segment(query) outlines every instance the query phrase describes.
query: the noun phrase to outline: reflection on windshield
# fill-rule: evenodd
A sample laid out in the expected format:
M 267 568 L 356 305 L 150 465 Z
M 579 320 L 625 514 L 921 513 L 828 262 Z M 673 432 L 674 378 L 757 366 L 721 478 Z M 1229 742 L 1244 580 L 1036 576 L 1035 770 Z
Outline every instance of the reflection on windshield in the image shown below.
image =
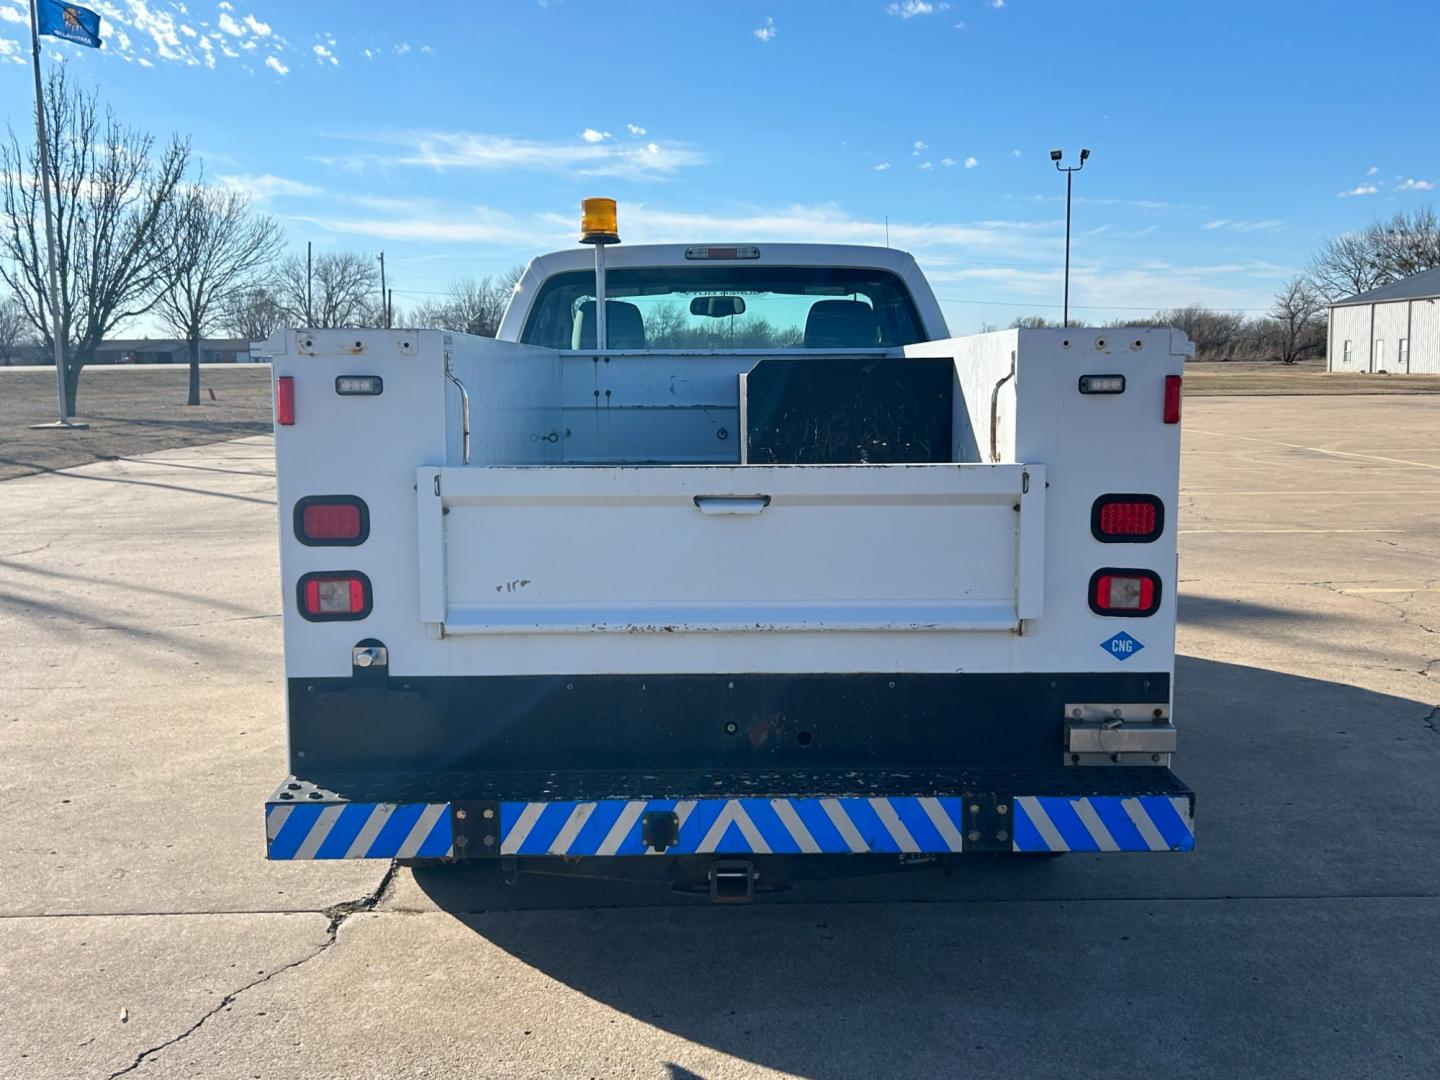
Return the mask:
M 919 323 L 906 288 L 895 275 L 876 270 L 817 267 L 680 267 L 612 269 L 607 275 L 607 336 L 611 349 L 887 348 L 920 341 Z M 521 337 L 523 342 L 559 349 L 593 349 L 595 345 L 595 304 L 593 272 L 579 271 L 554 276 L 543 284 Z

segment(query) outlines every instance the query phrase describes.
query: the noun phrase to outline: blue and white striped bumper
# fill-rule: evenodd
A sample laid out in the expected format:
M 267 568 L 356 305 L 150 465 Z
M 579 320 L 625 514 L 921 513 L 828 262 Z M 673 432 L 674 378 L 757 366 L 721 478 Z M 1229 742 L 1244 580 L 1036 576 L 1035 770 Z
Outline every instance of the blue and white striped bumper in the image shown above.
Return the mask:
M 979 851 L 1049 852 L 1190 851 L 1194 845 L 1193 795 L 1183 794 L 805 796 L 673 799 L 454 800 L 445 802 L 348 802 L 329 792 L 308 793 L 305 802 L 274 798 L 267 806 L 268 856 L 275 860 L 371 858 L 700 855 L 825 854 L 954 854 Z M 668 836 L 662 851 L 650 845 L 648 822 L 668 818 Z

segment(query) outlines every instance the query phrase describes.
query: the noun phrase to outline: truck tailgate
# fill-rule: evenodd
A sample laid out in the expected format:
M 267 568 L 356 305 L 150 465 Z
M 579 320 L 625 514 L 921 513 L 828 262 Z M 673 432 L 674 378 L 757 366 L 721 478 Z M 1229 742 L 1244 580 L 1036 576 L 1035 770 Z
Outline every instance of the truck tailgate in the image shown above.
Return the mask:
M 423 467 L 417 477 L 421 619 L 439 634 L 628 632 L 647 633 L 778 631 L 1008 631 L 1041 614 L 1045 483 L 1043 465 L 969 463 L 883 466 Z

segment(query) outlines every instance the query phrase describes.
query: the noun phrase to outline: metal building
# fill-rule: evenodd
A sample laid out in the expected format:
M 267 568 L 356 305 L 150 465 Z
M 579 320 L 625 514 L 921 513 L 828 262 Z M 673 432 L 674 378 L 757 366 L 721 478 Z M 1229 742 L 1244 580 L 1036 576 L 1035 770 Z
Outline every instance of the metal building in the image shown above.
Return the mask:
M 1327 355 L 1329 371 L 1405 374 L 1440 374 L 1440 267 L 1338 301 L 1330 305 Z

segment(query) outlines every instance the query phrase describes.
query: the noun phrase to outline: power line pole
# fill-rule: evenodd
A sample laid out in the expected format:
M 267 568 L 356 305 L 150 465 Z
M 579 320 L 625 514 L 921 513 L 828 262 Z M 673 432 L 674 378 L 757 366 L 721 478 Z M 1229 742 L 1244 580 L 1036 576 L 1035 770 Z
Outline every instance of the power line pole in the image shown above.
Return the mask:
M 309 329 L 314 327 L 312 292 L 313 271 L 312 266 L 312 253 L 313 243 L 307 240 L 306 281 L 306 289 L 305 293 L 306 301 L 306 325 Z
M 32 0 L 30 7 L 35 93 L 36 125 L 44 207 L 50 293 L 49 298 L 52 320 L 52 339 L 57 382 L 58 420 L 54 424 L 36 425 L 36 427 L 85 428 L 87 424 L 70 422 L 71 412 L 66 391 L 65 344 L 61 314 L 58 266 L 54 233 L 48 140 L 45 123 L 43 90 L 40 69 L 40 50 L 36 2 Z

